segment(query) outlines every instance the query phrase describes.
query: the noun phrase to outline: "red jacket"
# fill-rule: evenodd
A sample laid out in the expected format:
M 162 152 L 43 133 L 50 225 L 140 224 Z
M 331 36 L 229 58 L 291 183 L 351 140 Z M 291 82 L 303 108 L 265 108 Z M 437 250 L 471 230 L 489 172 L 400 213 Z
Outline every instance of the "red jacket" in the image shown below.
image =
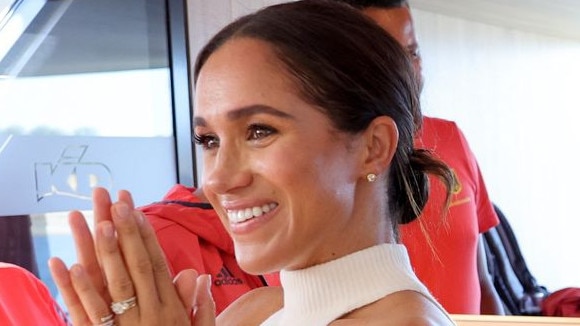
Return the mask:
M 216 213 L 208 203 L 204 203 L 192 194 L 196 189 L 176 184 L 166 195 L 163 201 L 146 206 L 140 208 L 148 218 L 156 232 L 157 237 L 162 247 L 173 275 L 185 269 L 194 269 L 201 274 L 210 274 L 212 278 L 212 292 L 218 314 L 241 295 L 252 289 L 266 285 L 261 277 L 248 274 L 241 270 L 236 261 L 232 239 L 225 229 Z
M 15 265 L 0 262 L 0 325 L 10 325 L 27 326 L 48 325 L 53 326 L 68 325 L 66 318 L 64 313 L 53 298 L 45 285 L 31 273 L 25 269 Z

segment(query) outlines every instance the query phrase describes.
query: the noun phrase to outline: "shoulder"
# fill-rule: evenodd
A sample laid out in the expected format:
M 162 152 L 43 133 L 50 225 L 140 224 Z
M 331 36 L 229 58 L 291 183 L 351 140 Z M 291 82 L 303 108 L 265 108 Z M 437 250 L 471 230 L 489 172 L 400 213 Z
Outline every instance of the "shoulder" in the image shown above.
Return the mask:
M 283 291 L 281 287 L 274 286 L 258 288 L 248 292 L 235 301 L 217 317 L 216 325 L 259 325 L 269 317 L 283 307 Z
M 423 125 L 416 139 L 416 145 L 423 148 L 430 149 L 442 158 L 447 163 L 451 163 L 448 161 L 471 159 L 473 156 L 470 147 L 462 130 L 455 122 L 439 118 L 423 117 Z
M 423 116 L 423 120 L 422 122 L 424 126 L 447 127 L 445 128 L 459 129 L 457 123 L 451 120 L 427 116 Z
M 456 122 L 440 118 L 437 118 L 425 116 L 423 118 L 421 130 L 421 138 L 425 139 L 426 138 L 448 139 L 459 138 L 463 138 L 463 132 Z
M 8 281 L 0 281 L 0 325 L 68 325 L 64 314 L 59 306 L 50 293 L 46 285 L 32 273 L 21 267 L 6 263 L 0 263 L 0 280 L 10 280 Z
M 408 290 L 394 293 L 387 296 L 380 300 L 351 312 L 340 319 L 332 323 L 331 326 L 351 326 L 363 324 L 370 326 L 378 325 L 385 326 L 391 325 L 418 326 L 423 326 L 432 325 L 443 326 L 454 325 L 448 314 L 433 301 L 422 294 L 417 292 Z
M 8 263 L 0 262 L 0 274 L 2 277 L 2 279 L 10 279 L 12 282 L 0 282 L 0 285 L 3 285 L 7 287 L 16 287 L 23 284 L 29 284 L 36 285 L 42 283 L 34 275 L 27 270 L 19 266 Z
M 161 201 L 137 208 L 140 210 L 149 221 L 156 232 L 169 228 L 174 232 L 182 227 L 183 231 L 190 231 L 194 230 L 196 233 L 207 228 L 221 227 L 221 222 L 217 214 L 209 204 L 199 201 L 187 190 L 186 195 L 168 195 Z
M 5 301 L 3 300 L 7 297 L 10 297 L 10 301 L 14 303 L 17 301 L 26 301 L 28 296 L 36 301 L 40 300 L 52 302 L 52 298 L 47 288 L 42 281 L 29 271 L 21 267 L 12 264 L 0 263 L 0 279 L 7 280 L 11 280 L 8 282 L 0 282 L 0 301 Z M 15 293 L 19 293 L 19 295 L 15 295 Z M 0 302 L 0 307 L 3 304 Z

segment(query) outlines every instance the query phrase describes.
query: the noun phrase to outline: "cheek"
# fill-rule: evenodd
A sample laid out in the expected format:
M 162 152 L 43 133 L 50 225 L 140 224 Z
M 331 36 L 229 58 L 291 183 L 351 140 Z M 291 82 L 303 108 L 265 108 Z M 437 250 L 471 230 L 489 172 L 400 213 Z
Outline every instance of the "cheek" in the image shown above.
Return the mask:
M 252 170 L 257 176 L 268 179 L 268 181 L 279 185 L 283 187 L 291 186 L 292 182 L 300 181 L 296 179 L 302 179 L 301 175 L 305 177 L 308 173 L 312 173 L 309 162 L 311 159 L 308 154 L 300 151 L 292 151 L 290 147 L 279 146 L 276 148 L 262 152 L 252 158 Z
M 254 162 L 254 172 L 274 184 L 283 191 L 293 192 L 292 197 L 304 198 L 331 197 L 343 192 L 345 187 L 349 189 L 353 174 L 352 163 L 345 158 L 349 157 L 343 148 L 337 148 L 330 145 L 312 147 L 307 145 L 287 147 L 281 146 L 274 151 L 269 151 L 267 155 L 262 156 Z

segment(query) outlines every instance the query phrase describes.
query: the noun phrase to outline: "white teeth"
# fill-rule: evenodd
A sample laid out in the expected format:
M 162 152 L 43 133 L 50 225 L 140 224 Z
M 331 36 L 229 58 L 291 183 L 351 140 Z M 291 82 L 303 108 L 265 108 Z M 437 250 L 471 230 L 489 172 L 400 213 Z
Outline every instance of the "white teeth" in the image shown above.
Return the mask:
M 256 207 L 252 208 L 252 214 L 255 216 L 259 216 L 263 214 L 263 210 L 259 207 Z
M 260 207 L 260 206 L 249 208 L 237 210 L 231 210 L 227 211 L 228 219 L 229 217 L 230 222 L 236 223 L 240 223 L 250 219 L 254 217 L 257 217 L 269 212 L 278 205 L 274 203 L 269 203 L 271 204 L 266 204 Z
M 270 207 L 267 205 L 263 205 L 261 208 L 264 213 L 266 213 L 270 211 Z

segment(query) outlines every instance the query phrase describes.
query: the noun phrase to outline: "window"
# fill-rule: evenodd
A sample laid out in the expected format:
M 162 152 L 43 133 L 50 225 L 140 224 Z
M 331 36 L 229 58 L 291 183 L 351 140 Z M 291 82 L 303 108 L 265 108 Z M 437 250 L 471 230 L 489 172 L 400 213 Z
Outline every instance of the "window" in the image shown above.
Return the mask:
M 0 0 L 0 216 L 30 216 L 33 223 L 32 228 L 40 276 L 57 295 L 45 265 L 48 258 L 56 255 L 72 262 L 75 258 L 65 212 L 71 209 L 90 210 L 91 189 L 97 186 L 105 187 L 114 195 L 120 189 L 131 189 L 138 206 L 159 200 L 169 188 L 177 182 L 191 185 L 195 182 L 190 131 L 190 102 L 184 10 L 183 1 L 163 0 L 22 0 L 12 1 Z

